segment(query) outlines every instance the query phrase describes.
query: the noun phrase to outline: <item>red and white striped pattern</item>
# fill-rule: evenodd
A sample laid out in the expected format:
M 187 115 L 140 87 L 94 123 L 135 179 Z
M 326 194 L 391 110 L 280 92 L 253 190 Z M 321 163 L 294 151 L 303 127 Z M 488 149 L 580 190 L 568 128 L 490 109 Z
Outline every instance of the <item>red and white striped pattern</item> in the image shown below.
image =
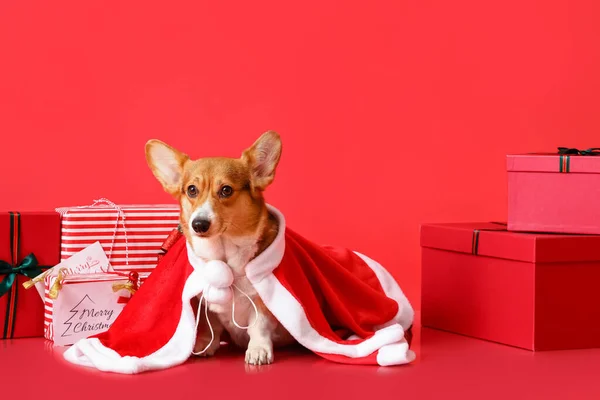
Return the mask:
M 53 321 L 53 300 L 49 296 L 49 290 L 53 283 L 56 278 L 56 276 L 47 275 L 44 279 L 44 284 L 45 288 L 44 293 L 44 305 L 45 309 L 44 314 L 44 337 L 49 340 L 53 341 L 54 336 Z
M 56 210 L 62 217 L 61 252 L 61 261 L 66 259 L 98 240 L 106 253 L 113 268 L 117 271 L 147 271 L 152 269 L 156 266 L 161 246 L 172 231 L 179 224 L 179 205 L 120 205 L 119 207 L 125 217 L 124 222 L 120 217 L 120 211 L 109 205 L 95 205 L 93 206 L 60 208 Z M 111 243 L 113 247 L 111 255 Z

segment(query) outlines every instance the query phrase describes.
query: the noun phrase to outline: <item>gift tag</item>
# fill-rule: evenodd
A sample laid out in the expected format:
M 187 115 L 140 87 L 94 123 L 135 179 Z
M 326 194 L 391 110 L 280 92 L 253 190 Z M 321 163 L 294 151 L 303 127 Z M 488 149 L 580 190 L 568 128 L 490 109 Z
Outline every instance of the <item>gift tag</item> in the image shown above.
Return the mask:
M 56 267 L 53 269 L 61 268 L 65 269 L 65 275 L 74 274 L 88 274 L 95 273 L 112 272 L 113 270 L 105 253 L 99 241 L 96 242 L 62 262 Z

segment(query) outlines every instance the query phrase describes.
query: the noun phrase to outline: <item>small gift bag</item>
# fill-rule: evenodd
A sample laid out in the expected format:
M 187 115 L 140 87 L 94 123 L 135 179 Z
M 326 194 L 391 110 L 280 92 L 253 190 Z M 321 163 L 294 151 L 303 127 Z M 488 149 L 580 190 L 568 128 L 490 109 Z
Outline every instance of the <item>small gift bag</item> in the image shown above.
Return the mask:
M 150 273 L 114 271 L 100 243 L 95 242 L 31 281 L 30 286 L 34 284 L 44 301 L 44 336 L 58 345 L 69 345 L 76 341 L 105 331 L 110 327 L 129 299 Z
M 45 337 L 50 340 L 56 345 L 70 345 L 81 339 L 89 337 L 106 331 L 113 323 L 131 297 L 147 277 L 147 273 L 132 272 L 127 275 L 115 272 L 68 274 L 61 268 L 55 276 L 48 275 L 45 279 Z

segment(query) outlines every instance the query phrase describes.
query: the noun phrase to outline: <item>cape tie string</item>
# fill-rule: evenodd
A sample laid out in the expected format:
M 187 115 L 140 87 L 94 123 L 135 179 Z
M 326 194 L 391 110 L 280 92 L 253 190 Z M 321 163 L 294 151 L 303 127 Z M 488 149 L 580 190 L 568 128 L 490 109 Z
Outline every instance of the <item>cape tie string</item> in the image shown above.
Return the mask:
M 199 302 L 198 309 L 196 316 L 195 331 L 197 332 L 201 316 L 202 301 L 204 300 L 205 304 L 205 317 L 208 324 L 211 335 L 211 340 L 202 351 L 198 352 L 191 351 L 193 355 L 201 355 L 206 352 L 213 343 L 215 338 L 214 331 L 208 315 L 208 308 L 209 304 L 205 297 L 206 289 L 203 291 Z M 254 321 L 249 325 L 244 327 L 238 324 L 235 319 L 235 295 L 232 296 L 232 321 L 235 326 L 240 329 L 247 330 L 255 325 L 257 321 L 258 317 L 258 312 L 256 304 L 253 301 L 250 296 L 243 291 L 236 285 L 232 283 L 232 286 L 248 299 L 254 309 L 255 315 Z

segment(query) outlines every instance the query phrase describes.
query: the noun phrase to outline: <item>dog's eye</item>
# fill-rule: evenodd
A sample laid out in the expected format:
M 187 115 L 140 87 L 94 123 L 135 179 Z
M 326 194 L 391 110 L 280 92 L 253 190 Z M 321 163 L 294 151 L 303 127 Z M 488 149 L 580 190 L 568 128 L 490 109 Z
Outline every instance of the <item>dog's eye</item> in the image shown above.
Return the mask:
M 190 198 L 194 198 L 197 197 L 198 193 L 198 190 L 196 186 L 194 185 L 189 185 L 187 189 L 187 193 Z
M 231 186 L 226 185 L 221 188 L 219 193 L 220 197 L 225 198 L 229 197 L 233 194 L 233 190 Z

